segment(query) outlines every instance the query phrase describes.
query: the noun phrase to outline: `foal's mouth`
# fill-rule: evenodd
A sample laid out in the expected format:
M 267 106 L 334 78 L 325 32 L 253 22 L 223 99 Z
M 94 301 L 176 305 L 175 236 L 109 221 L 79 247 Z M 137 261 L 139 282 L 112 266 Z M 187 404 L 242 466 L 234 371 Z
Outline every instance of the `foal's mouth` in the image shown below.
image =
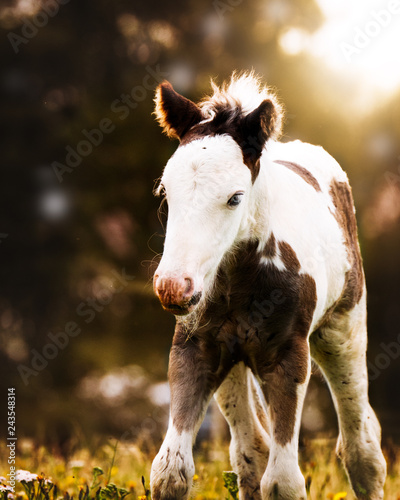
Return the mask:
M 163 308 L 167 311 L 175 315 L 180 316 L 186 315 L 192 312 L 200 301 L 202 294 L 201 292 L 195 292 L 190 300 L 180 305 L 178 304 L 162 304 Z

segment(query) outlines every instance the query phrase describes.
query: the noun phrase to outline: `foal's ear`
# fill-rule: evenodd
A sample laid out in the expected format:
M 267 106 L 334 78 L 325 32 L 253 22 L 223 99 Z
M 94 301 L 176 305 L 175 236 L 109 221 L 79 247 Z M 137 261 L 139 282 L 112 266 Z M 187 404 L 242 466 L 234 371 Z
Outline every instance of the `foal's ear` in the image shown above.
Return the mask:
M 155 105 L 155 114 L 160 125 L 165 133 L 170 137 L 177 138 L 181 140 L 187 131 L 194 125 L 200 122 L 203 118 L 200 108 L 190 100 L 182 96 L 176 92 L 168 81 L 165 81 L 156 88 Z
M 281 124 L 282 112 L 278 103 L 270 99 L 265 99 L 257 108 L 241 119 L 238 132 L 240 137 L 238 142 L 241 146 L 245 164 L 249 167 L 252 172 L 253 179 L 258 175 L 259 167 L 259 159 L 266 142 L 270 138 L 274 138 L 280 135 L 281 129 Z
M 279 105 L 270 99 L 265 99 L 258 107 L 243 118 L 241 125 L 241 131 L 244 136 L 244 140 L 248 140 L 252 138 L 250 142 L 254 145 L 257 143 L 260 147 L 260 153 L 266 142 L 270 137 L 276 137 L 281 132 L 281 111 Z

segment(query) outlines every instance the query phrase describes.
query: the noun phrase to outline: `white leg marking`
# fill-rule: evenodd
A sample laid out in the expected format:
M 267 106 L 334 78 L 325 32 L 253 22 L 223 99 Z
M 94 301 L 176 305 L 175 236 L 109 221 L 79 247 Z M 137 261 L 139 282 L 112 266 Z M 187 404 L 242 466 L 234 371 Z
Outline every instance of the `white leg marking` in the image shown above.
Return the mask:
M 298 435 L 292 441 L 284 446 L 275 443 L 271 448 L 270 455 L 267 468 L 261 482 L 262 496 L 262 500 L 306 500 L 305 481 L 298 464 Z
M 152 500 L 182 500 L 187 499 L 189 494 L 195 469 L 192 454 L 192 446 L 193 434 L 185 431 L 179 433 L 170 422 L 170 424 L 165 439 L 152 465 L 150 478 L 152 495 Z

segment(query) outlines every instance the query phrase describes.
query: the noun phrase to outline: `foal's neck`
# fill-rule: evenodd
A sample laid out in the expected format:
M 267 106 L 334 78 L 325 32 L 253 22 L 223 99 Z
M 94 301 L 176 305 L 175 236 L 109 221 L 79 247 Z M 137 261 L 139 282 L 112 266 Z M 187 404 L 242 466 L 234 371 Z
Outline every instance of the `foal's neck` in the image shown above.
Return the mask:
M 267 241 L 270 233 L 269 224 L 269 216 L 271 199 L 268 186 L 269 164 L 268 158 L 261 162 L 260 172 L 255 180 L 248 200 L 247 213 L 242 222 L 239 235 L 240 241 L 257 240 L 261 242 Z

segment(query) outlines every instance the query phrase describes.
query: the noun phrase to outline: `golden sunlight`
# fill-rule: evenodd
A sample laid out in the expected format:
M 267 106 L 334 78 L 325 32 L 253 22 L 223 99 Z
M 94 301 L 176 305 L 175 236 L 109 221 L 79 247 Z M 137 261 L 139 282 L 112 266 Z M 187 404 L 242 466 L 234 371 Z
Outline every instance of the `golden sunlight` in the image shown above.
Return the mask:
M 343 79 L 346 84 L 357 85 L 357 98 L 355 104 L 370 107 L 372 103 L 372 98 L 382 99 L 391 95 L 400 87 L 400 0 L 337 0 L 333 2 L 329 0 L 316 0 L 325 18 L 323 25 L 314 34 L 308 34 L 294 27 L 289 29 L 281 35 L 279 42 L 281 50 L 289 55 L 295 55 L 302 52 L 317 58 Z

